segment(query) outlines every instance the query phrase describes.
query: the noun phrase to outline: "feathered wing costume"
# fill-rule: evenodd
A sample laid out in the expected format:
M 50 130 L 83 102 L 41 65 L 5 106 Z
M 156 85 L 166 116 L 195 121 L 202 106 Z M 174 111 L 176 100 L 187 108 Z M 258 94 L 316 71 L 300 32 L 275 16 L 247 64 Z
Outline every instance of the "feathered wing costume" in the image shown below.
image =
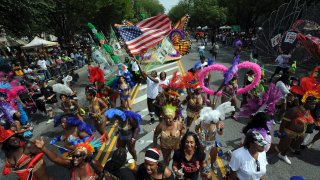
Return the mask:
M 26 113 L 23 108 L 22 104 L 17 99 L 19 98 L 18 94 L 26 90 L 27 89 L 23 86 L 19 85 L 19 83 L 17 80 L 13 80 L 9 82 L 7 81 L 1 81 L 0 84 L 0 93 L 2 93 L 5 97 L 7 102 L 15 109 L 20 112 L 20 121 L 21 125 L 26 125 L 28 122 L 28 117 Z M 12 118 L 9 118 L 8 120 L 11 125 Z M 2 72 L 0 72 L 1 76 L 6 75 Z M 26 133 L 27 136 L 30 136 L 30 133 Z M 0 104 L 3 105 L 5 105 L 5 103 Z M 8 110 L 11 112 L 14 112 L 10 110 Z
M 90 74 L 89 79 L 90 83 L 98 82 L 105 83 L 104 72 L 97 66 L 98 67 L 93 67 L 89 66 L 88 69 L 89 67 L 89 76 Z
M 209 124 L 212 122 L 217 123 L 221 120 L 225 120 L 225 118 L 226 114 L 230 113 L 234 111 L 236 111 L 235 110 L 234 106 L 231 106 L 231 102 L 226 102 L 224 103 L 219 105 L 216 109 L 212 109 L 211 107 L 204 107 L 200 112 L 200 116 L 198 119 L 198 123 L 205 122 L 203 123 Z
M 88 141 L 89 138 L 90 140 L 90 136 L 93 137 L 93 135 L 92 128 L 88 125 L 82 121 L 77 119 L 74 115 L 70 114 L 66 114 L 68 115 L 60 115 L 55 117 L 54 122 L 54 126 L 56 127 L 60 125 L 61 123 L 62 118 L 66 118 L 66 124 L 69 126 L 77 127 L 79 131 L 83 131 L 87 133 L 89 136 L 82 138 L 83 139 L 77 138 L 73 139 L 73 140 L 71 143 L 74 145 Z M 62 135 L 61 135 L 54 138 L 50 141 L 50 144 L 56 146 L 59 150 L 62 155 L 66 158 L 71 158 L 66 156 L 68 155 L 66 154 L 63 153 L 69 152 L 73 151 L 72 150 L 65 148 L 61 146 L 56 145 L 56 142 L 61 141 L 61 139 Z
M 227 85 L 232 79 L 236 74 L 238 70 L 238 66 L 240 59 L 240 55 L 237 55 L 236 57 L 235 55 L 232 66 L 228 68 L 228 71 L 224 73 L 224 84 Z
M 180 75 L 179 76 L 177 71 L 176 70 L 173 74 L 173 76 L 169 82 L 168 85 L 163 84 L 161 85 L 165 93 L 169 93 L 168 94 L 176 97 L 180 97 L 180 94 L 178 92 L 183 90 L 185 87 L 186 86 L 182 79 Z
M 249 99 L 247 104 L 245 104 L 240 110 L 239 116 L 249 117 L 259 112 L 265 112 L 269 115 L 274 115 L 274 114 L 276 110 L 276 105 L 280 99 L 282 95 L 281 91 L 272 83 L 270 83 L 269 86 L 269 88 L 267 92 L 262 93 L 260 97 L 255 97 L 251 99 Z

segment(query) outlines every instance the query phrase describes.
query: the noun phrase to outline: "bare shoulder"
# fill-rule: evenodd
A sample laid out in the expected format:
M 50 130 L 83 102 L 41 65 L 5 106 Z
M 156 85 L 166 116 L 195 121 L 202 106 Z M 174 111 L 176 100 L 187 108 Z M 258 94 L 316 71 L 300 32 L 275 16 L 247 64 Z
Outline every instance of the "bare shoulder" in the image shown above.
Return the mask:
M 166 166 L 164 173 L 164 178 L 168 178 L 168 177 L 172 176 L 172 171 L 167 167 Z

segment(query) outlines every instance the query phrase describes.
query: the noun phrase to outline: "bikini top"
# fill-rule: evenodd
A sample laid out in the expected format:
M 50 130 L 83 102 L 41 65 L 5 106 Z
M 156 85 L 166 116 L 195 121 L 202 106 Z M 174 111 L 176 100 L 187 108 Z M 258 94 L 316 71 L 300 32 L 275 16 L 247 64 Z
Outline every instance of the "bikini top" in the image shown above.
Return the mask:
M 95 175 L 92 175 L 91 177 L 91 169 L 89 163 L 86 163 L 86 167 L 87 171 L 88 180 L 91 180 L 95 178 Z M 75 168 L 73 168 L 72 171 L 71 180 L 76 180 L 75 175 Z M 81 179 L 80 177 L 79 179 Z
M 132 129 L 132 127 L 130 123 L 129 124 L 129 120 L 128 120 L 125 126 L 126 127 L 120 127 L 122 126 L 118 125 L 118 129 L 124 131 L 128 131 Z

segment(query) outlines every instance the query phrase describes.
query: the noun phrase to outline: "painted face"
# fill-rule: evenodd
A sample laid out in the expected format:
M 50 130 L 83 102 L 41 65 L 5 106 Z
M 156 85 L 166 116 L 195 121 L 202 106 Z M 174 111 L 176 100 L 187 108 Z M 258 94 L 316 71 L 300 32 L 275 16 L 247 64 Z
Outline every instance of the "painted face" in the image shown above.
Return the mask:
M 79 164 L 81 164 L 85 158 L 85 154 L 83 152 L 79 151 L 75 151 L 72 157 L 72 158 L 74 162 L 74 166 L 79 166 Z
M 185 145 L 185 149 L 190 150 L 194 150 L 196 145 L 195 140 L 193 136 L 189 136 L 186 138 Z
M 157 162 L 153 162 L 146 160 L 145 161 L 144 165 L 148 174 L 150 175 L 156 172 L 157 172 L 158 164 Z

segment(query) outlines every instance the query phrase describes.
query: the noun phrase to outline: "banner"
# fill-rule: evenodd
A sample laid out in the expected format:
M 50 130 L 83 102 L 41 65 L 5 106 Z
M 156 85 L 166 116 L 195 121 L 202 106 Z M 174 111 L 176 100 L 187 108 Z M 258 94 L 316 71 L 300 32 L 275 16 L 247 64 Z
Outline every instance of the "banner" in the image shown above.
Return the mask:
M 291 44 L 295 42 L 293 41 L 295 41 L 297 37 L 297 33 L 293 32 L 288 32 L 286 35 L 284 42 L 288 43 L 292 43 Z
M 279 34 L 277 35 L 271 39 L 271 43 L 272 47 L 274 47 L 278 45 L 280 43 L 281 39 L 281 34 Z

